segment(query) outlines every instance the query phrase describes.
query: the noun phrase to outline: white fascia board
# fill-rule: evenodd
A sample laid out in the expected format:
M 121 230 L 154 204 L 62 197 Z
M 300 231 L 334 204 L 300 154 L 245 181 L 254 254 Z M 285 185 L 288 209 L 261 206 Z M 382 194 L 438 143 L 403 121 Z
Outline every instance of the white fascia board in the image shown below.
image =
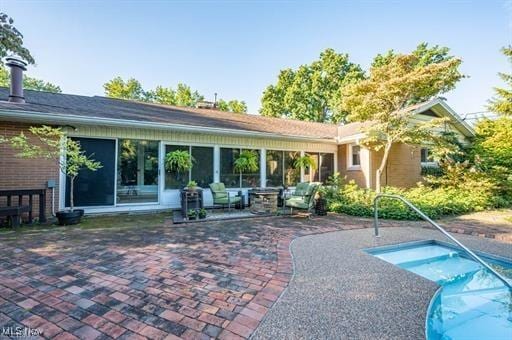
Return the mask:
M 181 131 L 203 133 L 223 134 L 241 136 L 264 138 L 271 138 L 292 140 L 309 141 L 330 144 L 337 144 L 336 138 L 329 139 L 315 138 L 304 136 L 277 134 L 263 132 L 209 127 L 204 127 L 188 125 L 159 123 L 119 119 L 115 119 L 94 117 L 84 117 L 72 115 L 57 114 L 26 111 L 0 110 L 0 118 L 8 118 L 12 121 L 25 122 L 32 122 L 42 124 L 65 124 L 70 125 L 74 124 L 93 125 L 102 125 L 116 127 L 126 127 Z
M 366 134 L 364 133 L 360 133 L 341 138 L 337 138 L 338 145 L 339 144 L 344 144 L 356 142 L 357 143 L 362 139 L 366 137 Z
M 414 110 L 413 114 L 420 114 L 423 112 L 436 106 L 440 106 L 443 111 L 443 115 L 453 119 L 456 126 L 458 126 L 463 134 L 467 137 L 474 137 L 475 133 L 474 129 L 466 122 L 443 100 L 439 98 L 437 98 L 429 102 Z

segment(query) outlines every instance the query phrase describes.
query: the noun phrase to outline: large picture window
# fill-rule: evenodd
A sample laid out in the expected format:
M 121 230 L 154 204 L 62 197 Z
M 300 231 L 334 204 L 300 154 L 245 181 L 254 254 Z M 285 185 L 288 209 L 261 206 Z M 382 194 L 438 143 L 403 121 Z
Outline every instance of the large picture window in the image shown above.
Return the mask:
M 118 162 L 117 191 L 117 203 L 135 203 L 158 202 L 158 142 L 154 141 L 123 139 L 119 139 L 118 144 Z
M 220 180 L 227 188 L 256 187 L 260 186 L 260 173 L 259 169 L 254 173 L 246 173 L 240 174 L 234 170 L 234 163 L 243 149 L 235 148 L 220 148 Z M 258 163 L 260 167 L 260 154 L 259 150 L 252 150 L 258 154 Z
M 306 155 L 310 156 L 314 161 L 315 165 L 316 165 L 314 169 L 309 167 L 305 169 L 304 174 L 304 178 L 306 182 L 318 182 L 319 180 L 319 154 L 317 153 L 307 152 Z
M 314 182 L 322 182 L 325 184 L 330 176 L 334 174 L 334 153 L 319 153 L 307 152 L 306 154 L 310 156 L 314 161 L 316 165 L 316 169 L 305 169 L 304 180 Z
M 185 187 L 191 179 L 194 181 L 202 188 L 208 188 L 209 184 L 213 182 L 213 147 L 192 146 L 176 145 L 166 145 L 165 152 L 166 154 L 177 150 L 190 152 L 194 160 L 192 168 L 188 171 L 179 173 L 175 171 L 170 172 L 166 170 L 165 179 L 165 189 L 181 189 Z
M 300 169 L 295 169 L 295 162 L 298 157 L 300 157 L 300 152 L 289 151 L 267 150 L 266 155 L 266 173 L 267 185 L 268 187 L 285 186 L 287 187 L 294 186 L 300 181 Z

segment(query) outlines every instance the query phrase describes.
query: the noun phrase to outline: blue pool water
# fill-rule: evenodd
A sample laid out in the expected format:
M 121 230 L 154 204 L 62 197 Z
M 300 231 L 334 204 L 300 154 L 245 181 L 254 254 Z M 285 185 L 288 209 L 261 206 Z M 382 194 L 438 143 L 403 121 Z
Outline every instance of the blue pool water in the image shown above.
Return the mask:
M 413 244 L 394 246 L 367 250 L 370 254 L 442 285 L 432 300 L 427 314 L 426 335 L 429 340 L 440 339 L 462 340 L 471 339 L 512 339 L 512 290 L 477 262 L 466 256 L 462 250 L 433 241 Z M 512 278 L 512 263 L 484 257 L 482 258 L 495 267 L 508 278 Z

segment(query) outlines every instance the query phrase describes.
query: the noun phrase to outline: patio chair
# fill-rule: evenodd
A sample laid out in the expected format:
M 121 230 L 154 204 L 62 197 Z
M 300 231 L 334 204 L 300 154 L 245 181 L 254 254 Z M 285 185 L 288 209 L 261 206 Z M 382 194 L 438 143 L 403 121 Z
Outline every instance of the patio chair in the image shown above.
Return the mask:
M 228 191 L 226 189 L 224 183 L 220 182 L 221 183 L 213 183 L 209 184 L 212 193 L 214 205 L 220 205 L 224 209 L 225 206 L 228 206 L 228 210 L 230 210 L 232 206 L 237 204 L 241 202 L 242 197 L 238 196 L 230 196 Z
M 285 199 L 285 207 L 291 208 L 291 213 L 293 216 L 293 209 L 305 210 L 309 213 L 308 217 L 309 217 L 314 208 L 315 200 L 315 196 L 317 192 L 321 185 L 321 183 L 317 182 L 312 182 L 310 183 L 305 182 L 297 184 L 297 185 L 295 190 L 290 197 Z

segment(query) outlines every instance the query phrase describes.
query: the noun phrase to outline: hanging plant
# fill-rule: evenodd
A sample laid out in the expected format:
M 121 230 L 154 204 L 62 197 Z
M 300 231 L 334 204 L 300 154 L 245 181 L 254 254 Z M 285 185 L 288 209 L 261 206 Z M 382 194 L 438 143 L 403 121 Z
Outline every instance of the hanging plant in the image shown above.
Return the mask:
M 241 173 L 253 173 L 259 170 L 258 160 L 258 155 L 255 151 L 251 150 L 243 150 L 240 154 L 238 158 L 234 162 L 234 171 Z
M 294 167 L 299 170 L 302 166 L 304 169 L 308 168 L 312 170 L 315 170 L 317 166 L 315 160 L 309 155 L 304 155 L 304 156 L 297 158 L 294 163 Z
M 189 171 L 193 165 L 194 159 L 188 151 L 181 150 L 178 150 L 167 153 L 165 157 L 165 167 L 166 171 L 171 172 L 176 171 L 174 172 L 180 173 Z

